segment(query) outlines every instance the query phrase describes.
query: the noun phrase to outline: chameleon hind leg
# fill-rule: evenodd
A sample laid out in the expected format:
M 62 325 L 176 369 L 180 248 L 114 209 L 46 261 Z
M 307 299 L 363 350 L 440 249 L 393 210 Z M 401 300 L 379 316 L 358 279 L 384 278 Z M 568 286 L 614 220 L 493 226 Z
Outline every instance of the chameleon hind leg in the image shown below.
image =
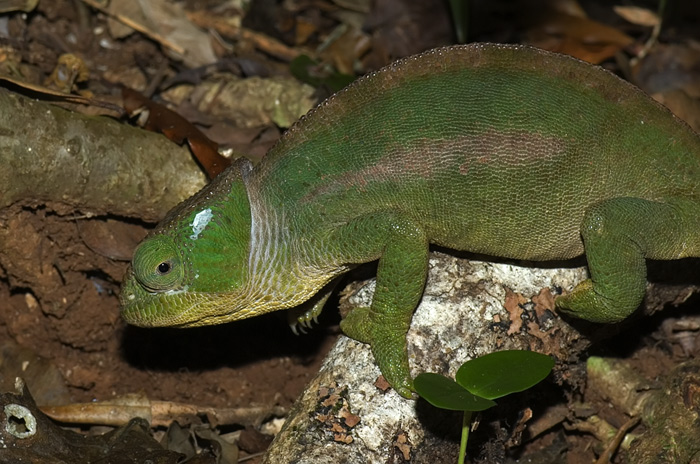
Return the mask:
M 590 278 L 576 286 L 572 293 L 557 298 L 556 306 L 564 312 L 589 321 L 611 323 L 623 320 L 635 311 L 643 300 L 646 287 L 646 258 L 657 259 L 676 259 L 687 256 L 697 256 L 700 209 L 696 203 L 686 200 L 672 200 L 661 202 L 626 197 L 606 200 L 590 208 L 585 214 L 581 230 L 589 270 Z
M 354 308 L 340 324 L 342 331 L 351 338 L 370 344 L 375 360 L 388 383 L 402 396 L 410 398 L 413 388 L 408 361 L 406 337 L 414 311 L 422 296 L 427 275 L 428 261 L 428 241 L 425 233 L 418 224 L 396 212 L 382 212 L 355 219 L 335 234 L 332 241 L 346 250 L 340 253 L 359 262 L 379 258 L 375 292 L 370 306 Z
M 305 329 L 310 329 L 313 322 L 319 323 L 317 319 L 321 313 L 326 303 L 340 280 L 340 277 L 336 277 L 323 287 L 319 293 L 306 302 L 296 307 L 292 308 L 287 311 L 287 320 L 293 333 L 297 335 L 306 333 Z

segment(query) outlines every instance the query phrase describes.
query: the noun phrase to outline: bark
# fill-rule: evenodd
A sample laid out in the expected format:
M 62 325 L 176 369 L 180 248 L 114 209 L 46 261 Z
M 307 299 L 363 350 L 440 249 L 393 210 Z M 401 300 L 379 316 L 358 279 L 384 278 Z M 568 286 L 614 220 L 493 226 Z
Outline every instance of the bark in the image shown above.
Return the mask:
M 640 464 L 650 464 L 671 463 L 675 464 L 696 463 L 700 457 L 700 444 L 697 438 L 700 432 L 700 424 L 696 418 L 700 409 L 700 399 L 697 394 L 700 384 L 700 361 L 692 360 L 677 366 L 663 378 L 652 382 L 645 378 L 626 360 L 593 357 L 588 360 L 589 388 L 594 388 L 598 394 L 631 417 L 639 417 L 645 426 L 644 432 L 636 436 L 632 442 L 628 461 Z
M 52 206 L 60 210 L 64 204 L 64 212 L 80 211 L 86 214 L 110 214 L 141 218 L 148 221 L 154 221 L 162 217 L 170 208 L 191 195 L 204 185 L 205 177 L 192 158 L 187 148 L 178 146 L 159 134 L 148 132 L 106 117 L 87 116 L 65 110 L 49 103 L 36 101 L 0 88 L 0 163 L 5 169 L 0 170 L 0 208 L 17 203 L 29 205 L 45 202 L 55 202 Z

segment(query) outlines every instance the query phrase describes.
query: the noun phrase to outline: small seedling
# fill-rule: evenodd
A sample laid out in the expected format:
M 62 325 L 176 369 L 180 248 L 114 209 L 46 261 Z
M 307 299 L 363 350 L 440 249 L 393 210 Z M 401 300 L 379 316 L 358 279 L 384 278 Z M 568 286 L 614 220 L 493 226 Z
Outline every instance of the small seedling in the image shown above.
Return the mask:
M 454 380 L 439 374 L 431 373 L 421 373 L 414 379 L 414 386 L 419 395 L 435 407 L 451 410 L 463 411 L 462 432 L 458 464 L 464 464 L 470 423 L 473 412 L 483 411 L 496 405 L 493 400 L 514 393 L 528 389 L 543 380 L 551 371 L 554 365 L 553 359 L 545 355 L 529 351 L 506 350 L 489 354 L 466 362 L 460 367 Z
M 292 60 L 290 64 L 290 72 L 297 79 L 314 87 L 319 87 L 324 85 L 334 92 L 337 92 L 351 83 L 355 80 L 354 76 L 342 73 L 320 63 L 314 60 L 307 55 L 302 54 Z

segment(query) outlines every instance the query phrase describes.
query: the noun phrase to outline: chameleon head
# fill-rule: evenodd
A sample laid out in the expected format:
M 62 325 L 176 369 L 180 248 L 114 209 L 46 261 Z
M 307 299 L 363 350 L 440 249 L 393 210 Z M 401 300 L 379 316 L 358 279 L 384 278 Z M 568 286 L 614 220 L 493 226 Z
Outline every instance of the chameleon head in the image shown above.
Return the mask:
M 141 326 L 187 326 L 210 325 L 248 317 L 276 309 L 265 306 L 268 299 L 260 295 L 252 295 L 248 288 L 250 279 L 248 268 L 251 222 L 250 208 L 240 165 L 235 164 L 200 192 L 171 211 L 161 224 L 138 247 L 123 282 L 120 296 L 122 317 L 130 324 Z
M 122 309 L 122 317 L 129 323 L 141 326 L 180 325 L 194 322 L 188 313 L 204 295 L 189 292 L 189 286 L 185 276 L 191 276 L 191 271 L 185 269 L 187 263 L 173 238 L 167 235 L 156 235 L 142 242 L 136 250 L 131 264 L 125 276 L 120 296 Z

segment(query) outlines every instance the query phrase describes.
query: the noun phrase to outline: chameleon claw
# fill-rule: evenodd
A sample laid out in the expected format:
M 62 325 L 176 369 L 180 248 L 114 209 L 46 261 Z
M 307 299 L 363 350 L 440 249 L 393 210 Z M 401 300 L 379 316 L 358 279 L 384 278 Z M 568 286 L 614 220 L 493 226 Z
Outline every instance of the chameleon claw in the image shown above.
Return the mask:
M 307 333 L 304 329 L 304 328 L 303 324 L 295 322 L 289 324 L 290 328 L 294 334 L 295 335 L 297 336 L 304 335 Z
M 313 329 L 313 323 L 318 324 L 318 318 L 325 303 L 328 298 L 335 283 L 335 280 L 330 284 L 330 289 L 321 295 L 321 297 L 308 303 L 292 309 L 288 312 L 288 323 L 292 331 L 295 335 L 306 334 L 305 329 Z
M 311 320 L 308 315 L 305 314 L 297 318 L 289 323 L 290 328 L 295 335 L 305 334 L 307 333 L 305 329 L 313 329 L 313 322 L 318 323 L 317 317 L 314 316 Z

